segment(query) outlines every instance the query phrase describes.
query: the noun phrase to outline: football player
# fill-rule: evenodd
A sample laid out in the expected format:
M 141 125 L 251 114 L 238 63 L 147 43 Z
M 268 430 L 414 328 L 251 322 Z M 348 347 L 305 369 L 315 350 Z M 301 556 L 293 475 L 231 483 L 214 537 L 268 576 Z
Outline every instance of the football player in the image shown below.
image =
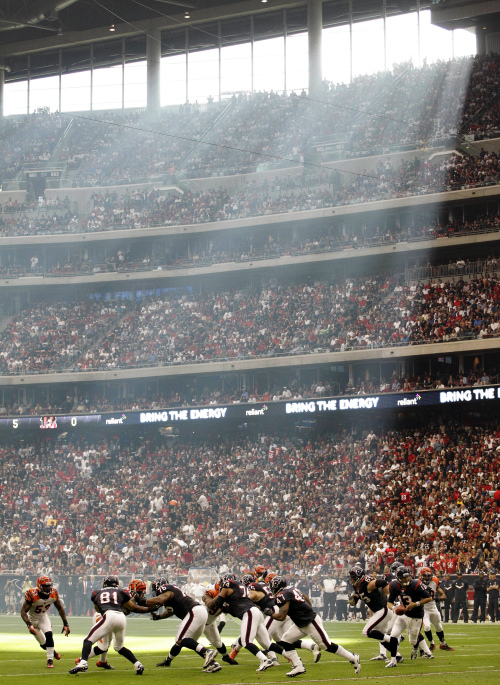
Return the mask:
M 106 635 L 97 642 L 93 644 L 88 658 L 99 657 L 96 666 L 105 670 L 114 670 L 114 668 L 107 660 L 107 654 L 109 647 L 109 635 Z M 137 579 L 133 579 L 129 584 L 128 588 L 134 602 L 139 604 L 144 597 L 146 590 L 146 585 L 144 581 Z M 94 625 L 98 623 L 102 618 L 101 613 L 94 613 L 93 620 Z M 126 616 L 130 614 L 130 611 L 124 607 L 123 612 Z M 75 660 L 75 665 L 81 662 L 81 656 Z
M 424 605 L 432 600 L 430 593 L 426 590 L 420 580 L 412 579 L 410 571 L 407 567 L 402 566 L 397 570 L 397 579 L 390 582 L 388 604 L 389 608 L 393 609 L 396 599 L 400 599 L 401 605 L 396 612 L 397 615 L 390 633 L 390 648 L 391 658 L 386 667 L 391 668 L 397 666 L 398 639 L 406 629 L 412 648 L 411 659 L 415 659 L 418 655 L 418 647 L 424 652 L 423 657 L 429 659 L 434 658 L 427 645 L 424 638 L 420 632 L 424 615 Z
M 265 613 L 276 620 L 283 621 L 289 616 L 292 621 L 292 626 L 287 630 L 278 644 L 283 647 L 285 657 L 290 652 L 301 638 L 307 635 L 322 649 L 346 659 L 354 666 L 355 673 L 359 673 L 361 667 L 359 655 L 351 653 L 340 645 L 331 642 L 324 629 L 321 617 L 316 614 L 307 598 L 296 588 L 287 586 L 285 578 L 281 576 L 276 576 L 270 581 L 270 586 L 275 598 L 275 602 L 278 608 L 278 613 L 270 609 L 266 609 Z
M 433 625 L 440 642 L 440 649 L 447 651 L 455 651 L 447 643 L 445 639 L 441 620 L 441 616 L 437 608 L 435 600 L 436 596 L 446 601 L 446 595 L 439 585 L 439 581 L 430 568 L 424 567 L 420 572 L 422 583 L 432 597 L 432 601 L 425 605 L 423 625 L 426 637 L 429 642 L 429 647 L 432 652 L 435 648 L 435 644 L 432 633 L 431 624 Z
M 256 582 L 260 582 L 264 583 L 266 578 L 268 574 L 268 571 L 266 567 L 262 565 L 260 565 L 255 567 L 254 572 L 254 578 Z
M 152 609 L 139 606 L 133 602 L 130 591 L 119 587 L 119 579 L 111 574 L 104 579 L 102 589 L 93 591 L 91 597 L 96 613 L 100 614 L 101 618 L 97 621 L 83 641 L 82 653 L 74 668 L 69 671 L 70 675 L 88 671 L 88 661 L 94 644 L 103 638 L 109 638 L 113 634 L 113 644 L 114 650 L 131 662 L 134 666 L 136 675 L 143 675 L 144 667 L 132 652 L 124 646 L 124 641 L 126 625 L 126 612 L 152 613 Z
M 53 584 L 51 578 L 47 576 L 40 576 L 37 580 L 37 587 L 28 589 L 25 594 L 25 598 L 21 610 L 21 617 L 30 632 L 46 652 L 47 662 L 47 668 L 54 668 L 53 659 L 60 660 L 60 656 L 55 650 L 51 621 L 48 614 L 53 603 L 63 622 L 62 632 L 68 637 L 70 630 L 65 611 L 58 594 L 57 590 L 53 588 Z
M 371 660 L 385 660 L 385 649 L 390 647 L 390 632 L 394 618 L 393 610 L 388 608 L 386 590 L 389 584 L 386 577 L 376 578 L 366 574 L 362 566 L 356 565 L 350 570 L 350 580 L 354 590 L 348 601 L 351 606 L 356 606 L 359 600 L 363 601 L 372 613 L 362 632 L 363 636 L 377 640 L 384 648 L 383 656 L 379 655 Z M 398 651 L 396 658 L 398 662 L 404 661 L 402 656 Z
M 208 611 L 208 616 L 204 631 L 204 634 L 212 646 L 216 648 L 218 652 L 222 655 L 222 660 L 230 665 L 238 665 L 238 662 L 234 658 L 227 653 L 227 649 L 222 640 L 220 635 L 220 631 L 215 620 L 220 616 L 221 610 L 219 609 L 213 609 Z M 205 604 L 211 599 L 217 598 L 218 593 L 218 589 L 207 589 L 202 599 Z M 215 672 L 221 669 L 220 665 L 216 661 L 212 666 L 215 667 L 209 672 Z
M 170 667 L 172 661 L 181 651 L 182 647 L 192 649 L 204 659 L 203 670 L 207 672 L 213 672 L 220 669 L 220 664 L 218 668 L 214 664 L 217 653 L 216 649 L 208 649 L 198 642 L 198 639 L 204 631 L 208 617 L 207 608 L 189 596 L 184 594 L 177 586 L 170 584 L 166 578 L 160 578 L 153 581 L 152 588 L 155 597 L 146 600 L 146 606 L 153 607 L 163 606 L 166 610 L 161 615 L 153 614 L 152 620 L 162 620 L 174 615 L 181 620 L 177 632 L 175 642 L 166 658 L 156 666 Z
M 255 604 L 250 600 L 246 586 L 238 581 L 234 574 L 228 573 L 219 580 L 220 591 L 217 597 L 206 602 L 209 609 L 216 609 L 224 607 L 225 612 L 241 620 L 239 641 L 241 645 L 259 659 L 260 665 L 257 671 L 264 671 L 277 663 L 275 651 L 268 651 L 268 656 L 253 643 L 255 638 L 265 650 L 271 650 L 271 641 L 264 625 L 264 616 Z M 291 661 L 295 668 L 303 665 L 295 651 L 292 647 L 291 656 L 285 654 Z M 279 653 L 284 653 L 281 647 L 273 645 Z

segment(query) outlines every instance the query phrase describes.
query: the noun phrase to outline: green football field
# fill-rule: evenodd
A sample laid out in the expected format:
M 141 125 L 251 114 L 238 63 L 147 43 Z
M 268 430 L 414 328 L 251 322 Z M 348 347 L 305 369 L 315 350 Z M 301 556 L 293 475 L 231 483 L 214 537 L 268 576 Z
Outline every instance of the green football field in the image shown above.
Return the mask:
M 406 640 L 400 649 L 405 659 L 396 669 L 385 669 L 385 662 L 371 662 L 370 658 L 378 652 L 377 642 L 361 637 L 363 623 L 359 622 L 339 623 L 324 623 L 331 638 L 347 648 L 361 655 L 362 669 L 359 675 L 354 674 L 352 666 L 344 660 L 324 652 L 318 665 L 313 663 L 311 653 L 303 650 L 299 652 L 308 672 L 296 679 L 304 683 L 325 683 L 364 679 L 398 685 L 407 677 L 429 678 L 428 683 L 452 683 L 458 685 L 479 682 L 486 685 L 498 682 L 500 675 L 500 624 L 445 624 L 445 633 L 449 643 L 455 648 L 455 652 L 436 651 L 434 660 L 409 660 L 410 649 Z M 52 617 L 56 647 L 63 657 L 51 670 L 47 670 L 45 654 L 25 628 L 19 616 L 0 615 L 0 679 L 17 685 L 24 680 L 36 680 L 42 676 L 48 679 L 83 679 L 96 684 L 117 685 L 137 678 L 130 663 L 110 649 L 108 659 L 116 671 L 104 671 L 95 667 L 95 660 L 90 660 L 88 672 L 72 676 L 68 673 L 80 651 L 83 637 L 91 626 L 91 619 L 70 617 L 71 635 L 67 638 L 60 634 L 61 624 L 59 617 Z M 134 618 L 128 620 L 126 646 L 133 650 L 146 668 L 143 677 L 152 685 L 168 682 L 174 685 L 196 685 L 207 680 L 220 685 L 232 684 L 281 683 L 290 680 L 284 675 L 292 667 L 280 657 L 281 665 L 256 674 L 257 659 L 244 650 L 238 656 L 239 666 L 225 666 L 219 673 L 207 674 L 202 672 L 203 659 L 184 649 L 169 669 L 155 667 L 156 663 L 165 657 L 173 640 L 178 622 L 174 619 L 155 623 L 145 618 Z M 237 634 L 237 622 L 230 621 L 223 632 L 223 639 L 228 647 Z

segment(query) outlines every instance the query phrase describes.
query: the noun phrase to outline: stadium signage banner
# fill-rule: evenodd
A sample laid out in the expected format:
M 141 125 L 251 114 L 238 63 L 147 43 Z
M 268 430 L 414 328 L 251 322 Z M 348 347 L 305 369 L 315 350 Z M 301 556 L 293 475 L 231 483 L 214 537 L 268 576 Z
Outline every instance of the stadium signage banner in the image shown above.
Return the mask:
M 120 428 L 124 426 L 145 425 L 157 425 L 161 426 L 197 422 L 222 422 L 228 420 L 244 421 L 254 423 L 268 418 L 277 419 L 296 416 L 331 415 L 340 412 L 353 412 L 398 409 L 413 409 L 426 406 L 470 404 L 480 402 L 492 402 L 500 400 L 500 386 L 483 386 L 457 390 L 429 391 L 420 390 L 412 393 L 391 393 L 375 395 L 360 395 L 318 399 L 294 400 L 252 404 L 246 403 L 218 406 L 208 406 L 157 410 L 153 411 L 79 415 L 25 416 L 0 418 L 0 429 L 17 431 L 24 429 L 36 429 L 48 432 L 59 429 L 65 430 L 83 426 Z

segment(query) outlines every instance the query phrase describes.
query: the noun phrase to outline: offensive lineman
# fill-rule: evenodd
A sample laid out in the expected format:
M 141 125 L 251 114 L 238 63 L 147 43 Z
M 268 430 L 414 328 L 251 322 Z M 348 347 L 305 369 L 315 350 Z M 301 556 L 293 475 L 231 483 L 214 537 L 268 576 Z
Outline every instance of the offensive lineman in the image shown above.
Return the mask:
M 154 581 L 152 587 L 155 597 L 146 600 L 146 606 L 156 608 L 162 606 L 167 609 L 162 615 L 152 613 L 152 620 L 162 620 L 174 615 L 181 620 L 176 635 L 176 640 L 167 657 L 161 662 L 156 665 L 170 667 L 172 661 L 181 651 L 182 647 L 191 649 L 201 656 L 204 660 L 203 670 L 207 672 L 214 672 L 220 669 L 220 665 L 215 666 L 214 662 L 217 651 L 213 649 L 207 649 L 197 641 L 205 629 L 208 616 L 207 608 L 189 596 L 184 594 L 177 586 L 170 584 L 166 578 L 159 578 Z
M 207 607 L 211 610 L 224 607 L 225 612 L 241 620 L 240 633 L 239 639 L 242 646 L 259 659 L 260 665 L 257 671 L 263 671 L 273 666 L 277 663 L 276 653 L 269 651 L 271 647 L 271 641 L 264 625 L 264 618 L 262 613 L 249 598 L 246 586 L 238 582 L 235 574 L 229 573 L 221 577 L 219 584 L 220 591 L 217 597 L 213 599 L 207 599 Z M 296 652 L 292 649 L 292 656 L 287 655 L 295 666 L 300 666 L 301 662 Z M 258 640 L 259 644 L 268 652 L 268 656 L 254 644 L 254 639 Z M 280 654 L 282 649 L 278 647 Z M 230 655 L 234 655 L 234 650 Z
M 47 668 L 54 668 L 53 659 L 60 660 L 60 655 L 55 651 L 52 628 L 48 613 L 52 604 L 55 606 L 63 622 L 62 632 L 67 636 L 71 633 L 65 612 L 57 591 L 53 587 L 52 580 L 47 576 L 40 576 L 37 580 L 37 587 L 28 589 L 25 594 L 25 599 L 21 609 L 21 617 L 26 624 L 29 631 L 39 643 L 41 648 L 47 651 Z

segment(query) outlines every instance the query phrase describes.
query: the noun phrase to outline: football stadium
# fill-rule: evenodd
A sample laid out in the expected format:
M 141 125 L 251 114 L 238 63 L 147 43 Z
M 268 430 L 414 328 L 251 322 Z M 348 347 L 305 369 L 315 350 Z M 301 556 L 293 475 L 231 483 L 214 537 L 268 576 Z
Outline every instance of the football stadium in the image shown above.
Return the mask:
M 398 684 L 407 676 L 460 685 L 497 682 L 500 662 L 500 0 L 0 0 L 0 589 L 0 679 L 81 678 L 112 684 L 139 675 L 152 682 L 239 684 L 279 683 L 295 677 L 308 684 L 365 679 Z

